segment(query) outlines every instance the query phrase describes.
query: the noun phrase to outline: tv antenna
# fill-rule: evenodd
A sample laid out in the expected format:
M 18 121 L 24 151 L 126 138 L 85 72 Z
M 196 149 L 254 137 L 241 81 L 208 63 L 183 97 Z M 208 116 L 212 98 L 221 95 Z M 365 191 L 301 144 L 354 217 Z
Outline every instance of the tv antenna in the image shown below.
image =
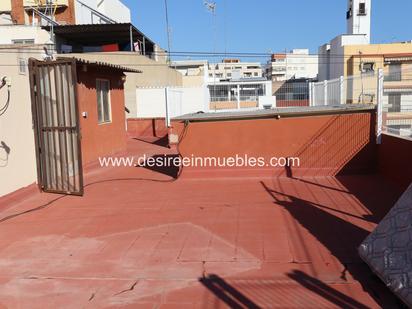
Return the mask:
M 216 2 L 212 2 L 207 0 L 204 0 L 204 5 L 206 6 L 207 10 L 211 12 L 213 14 L 215 14 L 216 10 Z

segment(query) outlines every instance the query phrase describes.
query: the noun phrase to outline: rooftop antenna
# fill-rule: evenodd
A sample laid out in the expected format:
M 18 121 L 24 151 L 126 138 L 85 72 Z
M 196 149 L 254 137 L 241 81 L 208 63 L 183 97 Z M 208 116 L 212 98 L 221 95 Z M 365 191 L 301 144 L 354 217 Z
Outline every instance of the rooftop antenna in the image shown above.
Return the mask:
M 170 63 L 171 59 L 171 30 L 169 24 L 169 20 L 168 7 L 167 0 L 164 0 L 165 8 L 165 13 L 166 23 L 167 31 L 168 49 L 169 58 L 168 60 Z
M 207 0 L 204 0 L 204 5 L 206 6 L 207 10 L 211 12 L 213 14 L 215 14 L 216 10 L 216 2 L 212 2 Z
M 212 13 L 213 23 L 214 49 L 214 54 L 216 54 L 216 42 L 217 38 L 216 19 L 216 12 L 217 6 L 216 2 L 212 2 L 208 0 L 204 0 L 204 4 L 207 10 L 211 13 Z
M 208 11 L 212 14 L 213 22 L 213 47 L 213 56 L 217 55 L 216 54 L 216 31 L 217 33 L 216 24 L 216 10 L 217 6 L 216 2 L 213 2 L 209 0 L 204 0 L 203 3 Z M 213 72 L 213 78 L 214 84 L 216 81 L 216 75 L 215 71 L 216 69 L 215 64 L 212 66 L 214 67 Z M 214 61 L 213 57 L 212 59 L 212 63 L 214 63 Z

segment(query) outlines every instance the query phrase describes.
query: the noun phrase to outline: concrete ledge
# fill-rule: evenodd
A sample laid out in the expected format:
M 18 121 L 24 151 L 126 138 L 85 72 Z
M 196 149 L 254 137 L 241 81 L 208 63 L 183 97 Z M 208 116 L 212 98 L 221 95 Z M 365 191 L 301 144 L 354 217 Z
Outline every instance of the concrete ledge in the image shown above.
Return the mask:
M 239 111 L 215 113 L 211 112 L 207 113 L 201 113 L 189 114 L 173 118 L 174 121 L 187 121 L 194 122 L 209 121 L 222 120 L 220 121 L 229 120 L 251 119 L 268 118 L 274 118 L 279 117 L 284 118 L 309 116 L 322 115 L 330 115 L 345 114 L 376 110 L 376 105 L 371 105 L 349 104 L 351 105 L 328 106 L 306 107 L 294 107 L 276 108 L 268 110 L 244 111 Z

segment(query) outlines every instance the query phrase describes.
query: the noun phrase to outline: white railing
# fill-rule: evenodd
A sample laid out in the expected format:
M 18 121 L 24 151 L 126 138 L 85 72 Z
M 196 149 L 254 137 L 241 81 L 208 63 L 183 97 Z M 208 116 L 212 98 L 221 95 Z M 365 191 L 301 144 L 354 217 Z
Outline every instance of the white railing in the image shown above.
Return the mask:
M 385 74 L 383 70 L 366 74 L 324 81 L 310 84 L 310 106 L 334 106 L 344 104 L 368 104 L 377 106 L 378 117 L 377 122 L 377 128 L 378 144 L 380 140 L 381 133 L 388 133 L 412 139 L 412 70 L 404 70 L 406 69 L 395 72 L 390 72 Z

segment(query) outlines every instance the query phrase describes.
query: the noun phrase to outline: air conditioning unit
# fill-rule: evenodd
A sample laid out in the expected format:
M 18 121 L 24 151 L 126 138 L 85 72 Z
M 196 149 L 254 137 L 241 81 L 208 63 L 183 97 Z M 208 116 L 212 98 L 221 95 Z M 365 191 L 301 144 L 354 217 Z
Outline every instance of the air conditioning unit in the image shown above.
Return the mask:
M 362 64 L 361 62 L 360 69 L 362 73 L 372 73 L 376 70 L 375 69 L 376 64 L 373 62 L 363 62 Z

